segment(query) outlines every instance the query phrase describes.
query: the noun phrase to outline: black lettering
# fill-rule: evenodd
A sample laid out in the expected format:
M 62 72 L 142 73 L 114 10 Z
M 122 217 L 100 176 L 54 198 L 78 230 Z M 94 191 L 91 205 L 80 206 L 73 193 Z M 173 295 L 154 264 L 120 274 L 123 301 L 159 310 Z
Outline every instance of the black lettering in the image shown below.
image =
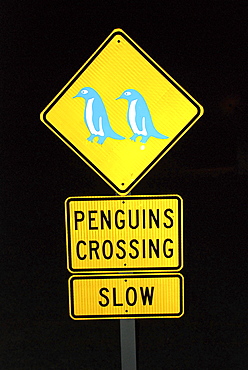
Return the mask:
M 143 216 L 143 229 L 147 228 L 146 227 L 146 210 L 144 209 L 142 210 Z
M 138 240 L 134 239 L 133 238 L 130 242 L 130 246 L 134 251 L 135 249 L 136 254 L 134 255 L 133 256 L 130 252 L 129 255 L 132 259 L 136 259 L 139 255 L 139 251 L 135 246 L 134 248 L 133 243 L 139 244 Z
M 97 211 L 90 211 L 88 212 L 89 214 L 89 230 L 96 230 L 99 228 L 96 226 L 92 226 L 92 221 L 95 221 L 95 218 L 91 216 L 93 215 L 91 214 L 97 213 Z
M 109 229 L 111 229 L 111 213 L 109 209 L 108 212 L 108 216 L 105 215 L 107 214 L 103 213 L 105 212 L 101 210 L 100 213 L 100 219 L 101 225 L 101 229 L 104 229 L 104 222 L 103 222 L 104 220 Z
M 148 298 L 148 301 L 149 305 L 152 305 L 154 291 L 154 287 L 151 287 L 151 292 L 150 292 L 148 287 L 145 288 L 145 292 L 143 287 L 140 287 L 141 294 L 143 305 L 147 305 L 146 304 Z
M 133 229 L 136 229 L 139 225 L 139 210 L 136 210 L 136 221 L 135 225 L 132 225 L 132 211 L 130 210 L 128 211 L 129 215 L 129 227 Z
M 99 301 L 99 304 L 103 307 L 104 307 L 108 306 L 109 302 L 109 300 L 108 295 L 107 297 L 104 293 L 103 295 L 103 291 L 109 292 L 110 291 L 106 288 L 101 288 L 99 292 L 100 296 L 101 296 L 107 301 L 105 302 Z
M 118 253 L 116 253 L 116 255 L 118 259 L 122 259 L 126 257 L 126 251 L 122 246 L 121 248 L 120 243 L 126 244 L 127 243 L 123 240 L 118 240 L 116 246 L 117 244 L 117 246 L 123 253 L 123 255 L 121 255 Z
M 81 211 L 74 211 L 75 226 L 75 230 L 78 230 L 78 222 L 82 222 L 84 219 L 84 213 Z M 80 215 L 81 215 L 81 217 L 77 217 Z
M 116 288 L 113 288 L 113 305 L 116 306 L 123 306 L 123 303 L 117 303 L 116 296 Z
M 93 250 L 95 253 L 95 255 L 98 260 L 100 258 L 98 254 L 99 244 L 97 241 L 93 240 L 92 240 L 90 241 L 89 242 L 89 247 L 90 255 L 90 259 L 93 259 Z M 96 247 L 93 247 L 93 244 L 96 244 Z
M 146 240 L 144 239 L 142 240 L 143 254 L 143 258 L 146 258 L 146 252 L 145 248 Z
M 80 244 L 86 245 L 86 242 L 84 241 L 78 241 L 77 245 L 76 246 L 76 252 L 78 259 L 83 260 L 88 256 L 85 254 L 83 255 L 85 256 L 81 256 L 80 251 Z
M 159 258 L 159 239 L 156 239 L 156 248 L 152 240 L 150 238 L 149 240 L 149 258 L 152 258 L 152 250 L 153 250 L 157 258 Z
M 120 213 L 124 215 L 126 213 L 122 210 L 117 210 L 115 213 L 115 226 L 119 229 L 123 229 L 125 226 L 125 221 L 122 219 L 121 218 L 118 222 L 118 214 Z
M 129 287 L 126 292 L 126 301 L 129 306 L 134 306 L 136 304 L 137 300 L 137 293 L 135 288 L 133 287 Z M 132 291 L 133 291 L 133 302 L 130 302 L 129 296 L 129 292 Z
M 157 228 L 159 228 L 159 209 L 157 209 L 157 216 L 155 216 L 155 213 L 154 215 L 153 210 L 149 209 L 149 228 L 152 228 L 152 220 L 153 220 Z
M 105 259 L 110 259 L 113 255 L 113 246 L 111 241 L 110 240 L 106 240 L 103 242 L 102 249 L 102 253 Z M 110 252 L 108 256 L 106 253 L 106 247 L 105 247 L 108 243 L 110 247 Z
M 163 245 L 163 252 L 165 257 L 167 258 L 171 258 L 173 255 L 173 248 L 169 248 L 168 251 L 171 253 L 167 254 L 166 249 L 166 243 L 168 242 L 173 244 L 173 241 L 170 239 L 165 239 Z
M 171 228 L 173 225 L 173 218 L 171 217 L 166 213 L 170 212 L 173 213 L 173 210 L 171 209 L 166 209 L 164 212 L 165 217 L 170 221 L 170 224 L 168 225 L 165 223 L 163 223 L 164 227 L 169 228 Z

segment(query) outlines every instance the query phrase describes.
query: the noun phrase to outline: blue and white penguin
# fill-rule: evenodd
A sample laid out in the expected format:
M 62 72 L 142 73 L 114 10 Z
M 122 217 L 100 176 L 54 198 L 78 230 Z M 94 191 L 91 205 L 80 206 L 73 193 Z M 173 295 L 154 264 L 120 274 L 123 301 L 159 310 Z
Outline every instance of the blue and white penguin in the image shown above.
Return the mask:
M 128 100 L 128 104 L 127 119 L 128 123 L 134 134 L 130 139 L 136 141 L 136 137 L 142 136 L 141 143 L 146 143 L 149 138 L 152 137 L 160 139 L 168 139 L 168 136 L 163 135 L 156 130 L 152 121 L 151 115 L 149 109 L 145 100 L 141 94 L 136 90 L 132 89 L 128 89 L 123 92 L 121 96 L 116 99 L 116 100 L 120 99 L 124 99 Z
M 79 91 L 77 95 L 72 98 L 80 97 L 85 99 L 86 103 L 84 113 L 84 120 L 91 134 L 89 138 L 87 138 L 88 141 L 93 142 L 94 138 L 98 136 L 98 144 L 103 144 L 105 140 L 109 137 L 113 139 L 120 140 L 126 139 L 114 132 L 110 125 L 105 106 L 100 96 L 93 88 L 89 87 L 84 87 Z

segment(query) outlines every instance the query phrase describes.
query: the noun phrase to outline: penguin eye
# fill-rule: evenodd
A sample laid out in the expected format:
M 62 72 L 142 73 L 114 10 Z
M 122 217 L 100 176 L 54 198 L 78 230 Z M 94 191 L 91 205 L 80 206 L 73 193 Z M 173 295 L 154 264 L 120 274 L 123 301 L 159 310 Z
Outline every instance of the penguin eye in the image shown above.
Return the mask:
M 124 93 L 124 95 L 129 96 L 131 95 L 131 92 L 128 91 Z
M 84 89 L 85 90 L 81 90 L 82 95 L 83 94 L 87 94 L 88 92 L 88 90 Z

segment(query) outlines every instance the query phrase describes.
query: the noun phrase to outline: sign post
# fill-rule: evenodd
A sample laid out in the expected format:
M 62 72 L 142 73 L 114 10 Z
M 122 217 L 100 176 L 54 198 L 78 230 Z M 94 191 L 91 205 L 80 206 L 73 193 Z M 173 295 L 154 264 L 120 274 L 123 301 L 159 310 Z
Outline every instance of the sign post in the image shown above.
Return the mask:
M 121 357 L 121 366 L 122 370 L 136 370 L 137 368 L 137 359 L 136 352 L 137 354 L 136 345 L 136 326 L 135 319 L 123 320 L 125 319 L 120 319 L 120 335 Z M 131 195 L 131 191 L 130 193 L 127 195 Z
M 133 320 L 120 320 L 120 333 L 121 355 L 121 360 L 122 370 L 136 370 L 137 366 L 136 367 L 137 362 L 136 355 L 136 336 L 135 319 L 131 319 Z
M 103 197 L 99 196 L 68 198 L 66 202 L 67 265 L 69 272 L 73 274 L 69 280 L 69 304 L 70 316 L 75 320 L 110 319 L 120 319 L 120 328 L 122 359 L 122 370 L 136 370 L 135 318 L 180 318 L 184 312 L 184 296 L 183 277 L 179 272 L 183 266 L 183 208 L 181 196 L 175 195 L 135 196 L 128 195 L 132 189 L 179 140 L 203 114 L 203 107 L 187 92 L 139 46 L 122 29 L 115 29 L 43 111 L 40 118 L 50 129 L 120 195 L 116 197 Z

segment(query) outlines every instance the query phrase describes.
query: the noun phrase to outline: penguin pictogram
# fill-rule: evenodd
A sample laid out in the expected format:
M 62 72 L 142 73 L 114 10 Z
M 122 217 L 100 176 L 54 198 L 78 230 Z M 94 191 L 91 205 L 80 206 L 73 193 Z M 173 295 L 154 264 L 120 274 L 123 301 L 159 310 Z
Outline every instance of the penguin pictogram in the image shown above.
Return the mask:
M 87 140 L 93 143 L 94 138 L 98 136 L 98 144 L 103 144 L 105 140 L 109 137 L 113 139 L 120 140 L 126 139 L 119 135 L 111 128 L 106 109 L 102 100 L 100 96 L 93 88 L 89 87 L 84 87 L 79 91 L 77 95 L 72 98 L 80 97 L 85 99 L 86 103 L 84 111 L 84 120 L 91 135 Z
M 140 143 L 146 143 L 150 137 L 161 139 L 168 139 L 168 137 L 160 133 L 155 129 L 149 109 L 145 100 L 141 94 L 136 90 L 132 89 L 128 89 L 123 92 L 121 96 L 116 99 L 116 100 L 120 99 L 124 99 L 128 100 L 127 121 L 134 134 L 130 139 L 136 141 L 137 137 L 142 136 Z

